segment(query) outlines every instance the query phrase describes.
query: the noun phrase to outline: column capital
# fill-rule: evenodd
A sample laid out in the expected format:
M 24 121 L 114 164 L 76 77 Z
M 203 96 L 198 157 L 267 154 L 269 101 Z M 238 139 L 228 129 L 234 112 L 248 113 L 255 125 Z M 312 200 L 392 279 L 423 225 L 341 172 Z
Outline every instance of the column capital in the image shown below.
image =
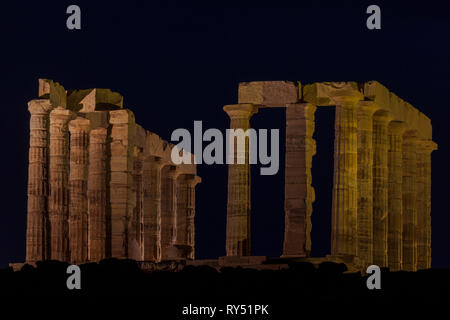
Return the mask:
M 358 101 L 357 107 L 359 112 L 363 113 L 364 115 L 371 116 L 380 108 L 375 102 L 371 101 Z
M 40 114 L 44 115 L 50 112 L 53 107 L 51 104 L 49 99 L 35 99 L 28 102 L 28 109 L 31 115 L 36 115 Z
M 231 119 L 238 118 L 245 118 L 250 119 L 250 117 L 254 114 L 258 112 L 258 107 L 252 104 L 236 104 L 232 105 L 227 105 L 223 107 L 223 109 L 228 115 Z
M 373 115 L 373 119 L 380 122 L 384 122 L 386 125 L 392 120 L 392 116 L 387 112 L 381 111 L 383 112 L 377 112 L 374 114 Z
M 389 128 L 389 133 L 397 135 L 402 135 L 404 132 L 406 128 L 406 126 L 404 122 L 398 121 L 392 121 L 389 123 L 388 130 Z
M 161 157 L 155 156 L 149 156 L 144 159 L 146 163 L 148 163 L 155 167 L 159 169 L 161 169 L 167 164 Z
M 89 132 L 90 130 L 90 122 L 88 119 L 80 117 L 78 117 L 75 119 L 70 121 L 69 124 L 69 130 L 71 133 L 78 132 Z
M 423 139 L 419 139 L 417 142 L 419 148 L 417 148 L 417 152 L 422 153 L 430 153 L 433 151 L 438 150 L 438 147 L 436 143 L 431 140 Z
M 175 165 L 168 165 L 167 168 L 167 176 L 171 179 L 172 179 L 176 180 L 181 173 L 182 173 L 180 169 Z
M 56 120 L 60 120 L 64 122 L 68 122 L 70 120 L 74 119 L 76 115 L 75 114 L 75 113 L 68 109 L 63 108 L 61 107 L 57 107 L 50 112 L 50 118 Z
M 200 178 L 199 176 L 192 174 L 181 174 L 180 177 L 180 179 L 182 179 L 191 187 L 195 187 L 197 184 L 202 182 L 201 176 Z

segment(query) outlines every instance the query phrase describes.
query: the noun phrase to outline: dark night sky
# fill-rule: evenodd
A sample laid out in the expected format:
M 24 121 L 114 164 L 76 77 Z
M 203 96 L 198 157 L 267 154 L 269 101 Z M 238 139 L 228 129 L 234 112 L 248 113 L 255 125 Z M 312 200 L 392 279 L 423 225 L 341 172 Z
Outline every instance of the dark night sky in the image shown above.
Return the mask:
M 246 7 L 180 6 L 172 2 L 161 6 L 142 1 L 87 1 L 29 2 L 17 1 L 2 5 L 0 23 L 0 55 L 2 103 L 0 122 L 2 140 L 0 199 L 0 268 L 12 261 L 23 261 L 25 252 L 27 161 L 29 130 L 29 115 L 26 102 L 37 97 L 38 78 L 54 79 L 68 88 L 110 88 L 124 95 L 125 106 L 133 111 L 139 124 L 167 139 L 175 128 L 192 128 L 194 120 L 202 120 L 204 128 L 214 127 L 223 130 L 228 126 L 227 116 L 222 110 L 222 105 L 237 103 L 237 82 L 257 80 L 299 80 L 305 83 L 320 81 L 358 81 L 377 80 L 431 118 L 434 138 L 440 149 L 433 153 L 432 176 L 433 267 L 450 267 L 450 216 L 447 210 L 449 172 L 448 131 L 450 79 L 450 6 L 427 1 L 422 5 L 409 2 L 381 3 L 377 1 L 354 3 L 340 1 L 333 4 L 315 1 L 293 7 L 274 7 L 258 4 Z M 197 187 L 197 258 L 204 258 L 225 255 L 226 166 L 203 166 L 197 169 L 204 182 Z M 281 253 L 283 222 L 283 194 L 284 172 L 283 168 L 273 177 L 253 175 L 253 254 L 275 256 Z M 329 248 L 333 123 L 333 109 L 318 110 L 317 138 L 319 143 L 313 174 L 317 197 L 313 219 L 313 254 L 326 254 Z M 251 123 L 258 128 L 283 128 L 284 114 L 281 110 L 262 110 Z M 82 12 L 82 31 L 69 31 L 66 27 L 66 7 L 71 4 L 79 4 Z M 382 30 L 371 31 L 366 28 L 366 9 L 369 4 L 380 4 L 382 15 Z

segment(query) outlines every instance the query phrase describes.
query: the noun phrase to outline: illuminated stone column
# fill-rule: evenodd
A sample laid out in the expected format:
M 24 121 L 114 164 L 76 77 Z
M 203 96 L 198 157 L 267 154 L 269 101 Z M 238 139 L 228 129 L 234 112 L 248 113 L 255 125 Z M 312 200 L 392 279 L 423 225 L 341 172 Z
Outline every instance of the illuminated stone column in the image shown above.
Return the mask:
M 349 256 L 354 257 L 358 255 L 357 213 L 358 202 L 357 177 L 357 102 L 363 98 L 358 95 L 356 96 L 338 96 L 333 98 L 336 105 L 335 128 L 334 161 L 333 197 L 332 204 L 332 231 L 331 254 L 337 256 Z
M 111 255 L 116 258 L 128 258 L 128 234 L 130 221 L 132 217 L 135 204 L 135 197 L 132 190 L 133 180 L 132 174 L 133 170 L 133 162 L 134 142 L 136 126 L 133 113 L 127 109 L 109 111 L 111 128 L 111 141 L 110 146 L 111 154 L 110 163 L 111 177 L 109 185 L 111 212 Z
M 108 133 L 106 128 L 97 128 L 90 131 L 89 156 L 88 194 L 88 226 L 89 248 L 88 254 L 89 256 L 89 261 L 96 262 L 108 257 L 107 252 L 107 208 L 109 205 L 107 201 L 107 137 Z
M 357 114 L 357 143 L 358 157 L 357 155 L 358 167 L 357 175 L 358 179 L 358 214 L 357 218 L 358 244 L 359 259 L 364 266 L 371 265 L 373 260 L 373 143 L 372 139 L 373 121 L 372 117 L 377 108 L 373 102 L 367 101 L 360 101 L 358 105 Z
M 389 185 L 388 190 L 388 265 L 391 271 L 397 271 L 402 269 L 402 243 L 403 223 L 402 194 L 403 186 L 402 182 L 403 176 L 402 147 L 402 136 L 405 128 L 403 122 L 391 121 L 388 127 L 389 150 L 388 151 L 388 181 Z
M 144 228 L 144 260 L 157 262 L 161 261 L 161 170 L 164 164 L 159 157 L 150 156 L 144 160 L 143 177 L 143 182 L 144 196 L 143 200 Z
M 403 177 L 402 181 L 403 185 L 403 196 L 402 200 L 403 210 L 403 263 L 402 267 L 405 271 L 417 271 L 417 241 L 416 237 L 417 215 L 416 201 L 417 195 L 417 187 L 416 183 L 417 169 L 417 158 L 416 154 L 417 142 L 417 137 L 406 134 L 403 137 L 402 155 L 403 153 Z
M 89 140 L 90 120 L 83 118 L 77 118 L 69 122 L 70 140 L 70 163 L 69 186 L 69 228 L 70 250 L 70 262 L 76 264 L 85 263 L 88 259 L 88 206 L 87 193 L 89 152 L 88 154 Z
M 48 222 L 47 200 L 48 192 L 48 155 L 49 113 L 52 108 L 49 100 L 45 99 L 33 100 L 28 103 L 28 109 L 31 115 L 30 122 L 30 136 L 29 159 L 28 182 L 28 207 L 27 222 L 26 245 L 26 262 L 33 262 L 45 260 L 47 257 L 47 235 L 46 230 Z
M 387 247 L 388 229 L 388 124 L 390 120 L 385 114 L 375 114 L 373 117 L 373 150 L 374 154 L 373 169 L 373 263 L 381 267 L 387 267 L 388 263 Z
M 168 260 L 174 258 L 170 253 L 168 249 L 175 245 L 177 238 L 177 178 L 180 173 L 176 166 L 167 166 L 162 169 L 162 184 L 161 188 L 162 192 L 161 207 L 161 260 Z
M 69 226 L 68 228 L 69 190 L 68 180 L 69 172 L 69 139 L 68 122 L 75 117 L 73 112 L 67 109 L 56 107 L 50 114 L 50 169 L 49 173 L 50 187 L 50 195 L 48 200 L 50 227 L 50 248 L 51 252 L 50 257 L 52 260 L 69 261 Z
M 417 194 L 416 204 L 417 208 L 417 226 L 416 230 L 417 248 L 417 269 L 425 269 L 431 267 L 431 196 L 431 152 L 437 149 L 436 144 L 430 140 L 419 140 L 417 150 L 417 176 L 416 178 Z
M 177 235 L 176 244 L 186 249 L 187 256 L 180 258 L 195 259 L 195 225 L 194 221 L 195 215 L 195 188 L 197 184 L 201 182 L 201 178 L 192 174 L 188 174 L 184 175 L 181 175 L 178 180 L 177 213 Z
M 228 164 L 228 185 L 227 208 L 226 252 L 226 256 L 246 256 L 250 255 L 250 219 L 251 211 L 250 188 L 249 136 L 245 136 L 245 147 L 239 150 L 239 141 L 238 137 L 228 143 L 234 145 L 234 152 L 229 155 L 232 163 Z M 250 128 L 250 117 L 257 112 L 257 108 L 251 104 L 224 105 L 224 110 L 230 118 L 230 129 L 241 129 L 245 131 Z M 237 162 L 243 162 L 241 165 Z
M 316 144 L 313 136 L 315 124 L 314 117 L 316 106 L 308 103 L 302 104 L 288 104 L 286 110 L 286 130 L 285 187 L 285 225 L 283 257 L 300 257 L 309 256 L 311 249 L 311 239 L 310 235 L 312 226 L 311 223 L 312 205 L 315 199 L 314 189 L 311 184 L 312 182 L 311 170 L 312 164 L 312 158 L 316 152 Z
M 143 258 L 143 191 L 143 152 L 139 148 L 135 147 L 134 157 L 133 172 L 133 191 L 135 195 L 136 206 L 135 207 L 133 213 L 129 235 L 129 244 L 130 242 L 129 256 L 131 259 L 142 260 Z

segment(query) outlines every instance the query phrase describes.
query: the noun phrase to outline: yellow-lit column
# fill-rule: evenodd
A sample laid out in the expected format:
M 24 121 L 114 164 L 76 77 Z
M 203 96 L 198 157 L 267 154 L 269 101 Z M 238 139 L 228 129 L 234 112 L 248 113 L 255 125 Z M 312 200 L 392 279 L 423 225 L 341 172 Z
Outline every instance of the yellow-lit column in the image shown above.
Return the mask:
M 388 181 L 389 185 L 388 190 L 388 266 L 391 271 L 397 271 L 402 269 L 402 244 L 403 222 L 403 211 L 402 198 L 403 182 L 402 184 L 403 174 L 402 147 L 402 136 L 405 128 L 403 122 L 391 121 L 388 127 L 389 150 L 388 151 Z
M 332 97 L 336 105 L 335 128 L 334 161 L 333 195 L 332 206 L 332 228 L 331 255 L 340 256 L 354 257 L 358 255 L 357 211 L 358 204 L 357 175 L 357 102 L 363 98 L 359 96 L 340 96 Z
M 249 137 L 245 136 L 245 148 L 243 152 L 238 151 L 238 143 L 230 142 L 234 144 L 234 152 L 231 156 L 233 160 L 228 166 L 228 186 L 227 209 L 226 253 L 227 256 L 245 256 L 250 255 L 250 216 L 251 212 L 250 191 L 250 174 L 249 151 Z M 257 108 L 251 104 L 239 104 L 235 105 L 228 105 L 223 108 L 230 118 L 230 129 L 241 129 L 245 131 L 250 128 L 250 119 L 253 114 L 257 112 Z M 239 160 L 245 163 L 238 164 Z

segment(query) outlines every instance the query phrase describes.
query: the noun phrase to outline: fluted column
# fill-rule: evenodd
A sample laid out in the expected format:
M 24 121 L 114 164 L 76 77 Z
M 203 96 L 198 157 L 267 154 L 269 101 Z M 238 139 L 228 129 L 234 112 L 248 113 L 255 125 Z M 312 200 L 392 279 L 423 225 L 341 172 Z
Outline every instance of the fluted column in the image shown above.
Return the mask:
M 99 261 L 107 257 L 107 247 L 106 243 L 107 239 L 107 162 L 107 128 L 96 128 L 90 132 L 89 155 L 88 197 L 88 213 L 89 261 Z
M 144 160 L 143 179 L 144 197 L 143 201 L 144 217 L 144 260 L 158 262 L 161 260 L 161 170 L 164 164 L 160 158 L 151 156 Z
M 389 124 L 388 129 L 389 148 L 388 153 L 388 181 L 389 185 L 388 190 L 388 265 L 391 271 L 397 271 L 402 269 L 402 240 L 403 226 L 402 191 L 403 186 L 402 182 L 403 176 L 402 147 L 402 137 L 404 129 L 404 124 L 401 122 L 394 121 Z
M 331 251 L 332 255 L 351 256 L 358 256 L 357 213 L 357 201 L 358 197 L 357 184 L 357 125 L 356 106 L 361 97 L 359 96 L 340 96 L 338 97 L 332 97 L 336 105 L 335 128 L 334 161 L 334 174 L 333 189 L 332 212 L 332 236 Z
M 136 205 L 134 209 L 133 214 L 129 236 L 129 241 L 130 245 L 129 256 L 131 259 L 142 260 L 143 258 L 143 191 L 143 155 L 142 151 L 135 147 L 134 157 L 133 172 L 133 191 L 135 195 L 135 199 Z
M 90 120 L 82 118 L 78 118 L 69 122 L 70 140 L 70 163 L 69 186 L 69 231 L 71 263 L 77 264 L 86 262 L 88 258 L 88 202 L 87 198 L 88 168 L 88 157 Z
M 357 173 L 358 179 L 358 212 L 357 219 L 358 241 L 358 250 L 361 263 L 366 266 L 371 265 L 373 260 L 373 143 L 372 139 L 373 127 L 373 114 L 377 108 L 373 102 L 367 101 L 360 101 L 358 105 L 357 114 L 357 146 L 358 154 L 357 158 L 358 164 L 358 169 Z
M 194 259 L 195 257 L 195 225 L 194 221 L 195 217 L 195 186 L 201 182 L 201 178 L 192 174 L 181 175 L 178 181 L 177 213 L 177 235 L 176 244 L 185 248 L 187 248 L 187 256 L 181 258 Z
M 416 204 L 417 208 L 417 226 L 416 230 L 417 248 L 417 269 L 425 269 L 431 267 L 431 217 L 430 213 L 431 209 L 431 152 L 437 149 L 436 144 L 430 140 L 419 140 L 417 150 L 417 174 L 416 178 L 417 194 Z
M 227 208 L 226 252 L 226 256 L 245 256 L 250 255 L 250 217 L 251 213 L 250 188 L 249 140 L 248 135 L 245 139 L 245 149 L 243 154 L 238 152 L 237 142 L 234 145 L 234 154 L 229 156 L 234 160 L 228 166 L 228 185 Z M 245 131 L 250 128 L 250 118 L 258 110 L 251 104 L 240 104 L 236 105 L 228 105 L 223 108 L 230 118 L 230 129 L 241 129 Z M 238 159 L 244 160 L 242 164 L 238 164 Z M 231 140 L 230 143 L 235 143 Z
M 388 264 L 387 246 L 388 230 L 388 126 L 390 120 L 386 114 L 375 114 L 373 117 L 373 147 L 374 151 L 373 172 L 373 258 L 373 263 L 381 267 L 386 267 Z
M 176 166 L 167 166 L 162 169 L 162 184 L 161 188 L 162 192 L 161 207 L 161 259 L 166 260 L 174 258 L 170 253 L 168 249 L 174 246 L 177 239 L 177 178 L 180 173 Z
M 310 235 L 312 226 L 311 223 L 312 205 L 315 199 L 315 195 L 311 177 L 312 158 L 316 152 L 316 144 L 313 136 L 315 124 L 314 117 L 316 106 L 308 103 L 302 104 L 288 104 L 286 110 L 286 123 L 285 194 L 285 226 L 283 256 L 298 256 L 300 257 L 309 256 L 311 249 L 311 239 Z
M 45 260 L 47 256 L 47 232 L 46 232 L 48 221 L 47 201 L 48 191 L 48 145 L 49 123 L 49 113 L 52 108 L 49 100 L 43 99 L 38 100 L 33 100 L 28 103 L 28 109 L 31 115 L 30 122 L 29 170 L 28 171 L 28 207 L 27 222 L 26 245 L 26 262 L 33 262 Z
M 50 185 L 50 196 L 48 200 L 50 227 L 50 241 L 51 253 L 50 257 L 52 260 L 69 261 L 68 217 L 69 197 L 68 173 L 69 171 L 69 138 L 68 123 L 75 115 L 69 110 L 59 107 L 50 112 L 50 169 L 49 173 Z
M 417 173 L 416 155 L 417 137 L 406 134 L 403 137 L 403 148 L 402 152 L 403 156 L 403 177 L 402 181 L 403 185 L 403 197 L 402 197 L 403 213 L 403 269 L 407 271 L 416 271 L 417 267 L 417 244 L 416 237 L 417 215 L 416 201 L 417 193 L 416 179 Z

